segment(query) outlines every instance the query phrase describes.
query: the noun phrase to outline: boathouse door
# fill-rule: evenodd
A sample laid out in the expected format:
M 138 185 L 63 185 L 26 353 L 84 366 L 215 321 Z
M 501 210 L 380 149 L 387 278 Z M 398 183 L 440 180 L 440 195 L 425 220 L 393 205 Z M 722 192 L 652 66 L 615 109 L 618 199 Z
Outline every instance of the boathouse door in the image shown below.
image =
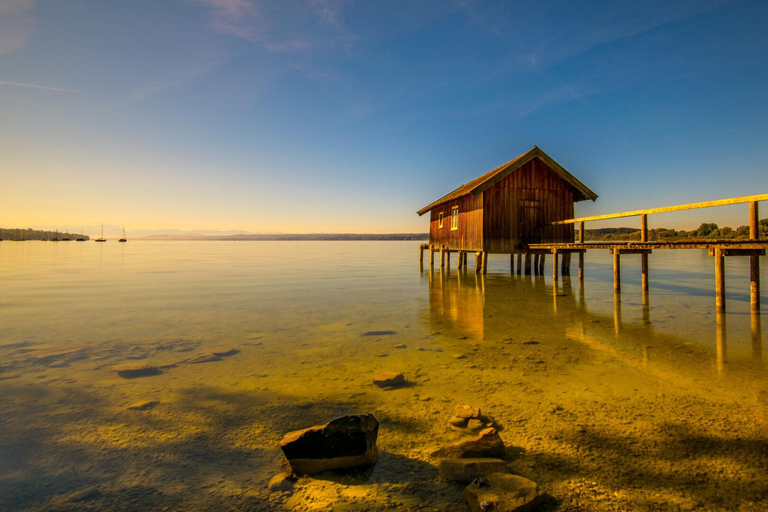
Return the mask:
M 542 219 L 542 208 L 538 201 L 534 200 L 523 200 L 520 209 L 520 241 L 523 246 L 533 243 L 541 243 Z

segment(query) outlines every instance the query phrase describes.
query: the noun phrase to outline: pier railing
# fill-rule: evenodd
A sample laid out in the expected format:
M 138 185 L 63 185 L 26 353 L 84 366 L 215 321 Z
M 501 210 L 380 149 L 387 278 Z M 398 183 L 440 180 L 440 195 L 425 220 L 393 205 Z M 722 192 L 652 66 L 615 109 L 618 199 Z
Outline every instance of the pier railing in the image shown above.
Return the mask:
M 750 239 L 755 240 L 759 239 L 758 215 L 758 202 L 768 200 L 768 194 L 757 195 L 703 202 L 656 208 L 609 214 L 569 219 L 552 223 L 552 225 L 572 224 L 579 223 L 579 243 L 584 243 L 584 228 L 585 222 L 637 216 L 641 216 L 641 242 L 647 242 L 648 233 L 647 224 L 647 215 L 652 214 L 729 205 L 749 203 L 749 217 Z

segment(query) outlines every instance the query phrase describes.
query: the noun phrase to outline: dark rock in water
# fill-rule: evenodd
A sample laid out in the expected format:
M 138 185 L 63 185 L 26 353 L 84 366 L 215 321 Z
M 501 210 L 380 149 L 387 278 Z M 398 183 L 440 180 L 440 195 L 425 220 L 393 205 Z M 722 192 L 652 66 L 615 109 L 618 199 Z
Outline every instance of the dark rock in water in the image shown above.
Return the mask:
M 361 336 L 378 336 L 391 335 L 395 335 L 396 333 L 395 331 L 389 330 L 383 330 L 379 331 L 368 331 L 361 334 Z
M 298 475 L 310 475 L 331 470 L 345 470 L 368 467 L 374 465 L 378 459 L 377 439 L 379 423 L 372 414 L 346 416 L 332 420 L 326 424 L 288 433 L 279 444 L 294 473 Z
M 491 427 L 481 431 L 477 437 L 472 439 L 444 446 L 432 453 L 432 457 L 441 458 L 499 458 L 505 456 L 505 447 L 503 442 L 496 429 Z
M 116 372 L 120 376 L 124 378 L 133 378 L 157 375 L 161 374 L 162 372 L 158 367 L 146 364 L 131 364 L 129 365 L 121 365 L 113 367 L 112 370 Z
M 268 486 L 269 492 L 292 492 L 294 485 L 297 480 L 297 477 L 291 473 L 287 472 L 283 472 L 276 475 L 269 481 Z
M 143 400 L 145 401 L 140 401 L 133 404 L 127 407 L 128 410 L 138 410 L 142 411 L 151 409 L 160 403 L 157 401 Z
M 475 480 L 464 490 L 463 494 L 467 501 L 472 512 L 518 512 L 531 511 L 544 501 L 546 494 L 540 490 L 538 484 L 521 476 L 501 473 L 493 473 Z
M 384 388 L 389 388 L 403 386 L 406 382 L 403 374 L 398 372 L 386 371 L 379 371 L 374 374 L 373 379 L 373 383 L 378 386 Z
M 221 357 L 226 357 L 234 355 L 240 351 L 231 347 L 219 347 L 210 351 L 211 354 Z
M 440 477 L 446 480 L 469 483 L 478 478 L 486 476 L 493 473 L 509 473 L 509 468 L 506 462 L 500 459 L 492 458 L 467 458 L 463 459 L 441 459 L 438 465 Z
M 219 356 L 211 353 L 209 354 L 201 354 L 195 357 L 186 360 L 186 363 L 193 364 L 205 363 L 208 362 L 220 361 L 223 359 Z
M 466 418 L 463 418 L 456 416 L 450 419 L 449 422 L 452 427 L 462 428 L 466 428 L 468 421 Z
M 539 343 L 539 342 L 534 340 L 530 340 L 522 343 L 524 345 L 538 345 Z

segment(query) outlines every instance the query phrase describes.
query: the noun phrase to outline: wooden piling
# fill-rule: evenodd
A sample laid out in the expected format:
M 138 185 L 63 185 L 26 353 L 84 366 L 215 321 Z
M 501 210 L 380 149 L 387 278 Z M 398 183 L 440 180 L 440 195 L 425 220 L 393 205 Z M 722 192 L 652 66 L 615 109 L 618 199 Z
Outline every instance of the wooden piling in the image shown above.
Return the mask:
M 530 274 L 531 276 L 531 253 L 526 251 L 525 256 L 525 275 L 529 276 Z
M 545 255 L 543 252 L 541 255 L 540 253 L 539 266 L 539 275 L 544 275 L 545 261 Z
M 424 254 L 424 245 L 420 245 L 419 248 L 419 258 L 420 264 L 423 264 Z
M 642 214 L 641 217 L 641 242 L 646 242 L 648 241 L 647 224 L 647 214 Z
M 536 252 L 533 256 L 533 271 L 534 275 L 539 275 L 539 259 L 540 255 Z
M 613 264 L 614 292 L 620 292 L 620 252 L 617 248 L 611 252 L 613 252 Z
M 552 262 L 553 270 L 553 285 L 555 286 L 557 285 L 558 277 L 558 254 L 557 250 L 554 250 L 552 254 L 553 256 L 553 264 Z
M 578 271 L 578 277 L 580 282 L 582 282 L 584 277 L 584 272 L 583 274 L 584 266 L 584 252 L 579 252 Z
M 584 236 L 585 238 L 584 229 L 584 223 L 583 221 L 579 223 L 579 243 L 584 243 Z
M 444 247 L 445 246 L 441 245 L 439 250 L 440 252 L 440 265 L 441 269 L 444 268 L 445 262 L 445 252 Z
M 561 263 L 561 267 L 560 272 L 563 276 L 567 275 L 568 270 L 567 265 L 567 259 L 569 255 L 570 254 L 566 252 L 562 254 Z
M 467 260 L 468 256 L 467 255 L 467 251 L 464 251 L 463 260 L 463 264 L 466 269 L 467 264 Z
M 714 251 L 715 264 L 716 298 L 716 312 L 725 312 L 726 308 L 725 291 L 725 275 L 724 258 L 722 249 L 716 248 Z
M 515 254 L 513 251 L 510 255 L 510 273 L 513 274 L 514 274 L 514 264 Z
M 648 271 L 648 253 L 641 253 L 641 281 L 643 297 L 646 298 L 648 293 L 649 288 Z
M 430 267 L 433 268 L 434 268 L 434 256 L 435 250 L 434 252 L 434 247 L 431 243 L 429 246 L 430 258 Z
M 757 201 L 753 201 L 749 203 L 749 213 L 750 239 L 755 240 L 759 239 L 758 211 L 758 205 Z
M 759 258 L 759 254 L 755 253 L 750 254 L 750 306 L 752 312 L 758 312 L 760 309 L 760 277 Z
M 523 258 L 522 252 L 518 252 L 517 255 L 517 264 L 516 273 L 517 275 L 521 275 L 522 271 L 522 256 Z
M 476 252 L 475 255 L 475 273 L 480 273 L 482 270 L 482 253 L 480 252 Z
M 487 258 L 488 254 L 487 251 L 483 251 L 482 254 L 482 274 L 486 274 L 487 272 Z
M 447 269 L 450 270 L 450 265 L 451 253 L 450 251 L 446 251 L 446 257 Z

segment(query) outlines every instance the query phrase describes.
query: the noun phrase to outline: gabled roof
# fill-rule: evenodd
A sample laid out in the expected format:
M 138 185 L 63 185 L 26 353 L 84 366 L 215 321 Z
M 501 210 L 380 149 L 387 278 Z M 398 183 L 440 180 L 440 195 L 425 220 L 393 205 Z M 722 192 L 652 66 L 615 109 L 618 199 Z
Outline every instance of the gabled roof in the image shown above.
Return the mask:
M 537 158 L 543 162 L 554 172 L 573 187 L 575 201 L 582 201 L 588 199 L 595 201 L 598 196 L 538 147 L 534 146 L 531 150 L 469 182 L 463 185 L 417 212 L 421 216 L 435 207 L 470 194 L 476 196 L 513 172 L 517 170 L 535 158 Z

